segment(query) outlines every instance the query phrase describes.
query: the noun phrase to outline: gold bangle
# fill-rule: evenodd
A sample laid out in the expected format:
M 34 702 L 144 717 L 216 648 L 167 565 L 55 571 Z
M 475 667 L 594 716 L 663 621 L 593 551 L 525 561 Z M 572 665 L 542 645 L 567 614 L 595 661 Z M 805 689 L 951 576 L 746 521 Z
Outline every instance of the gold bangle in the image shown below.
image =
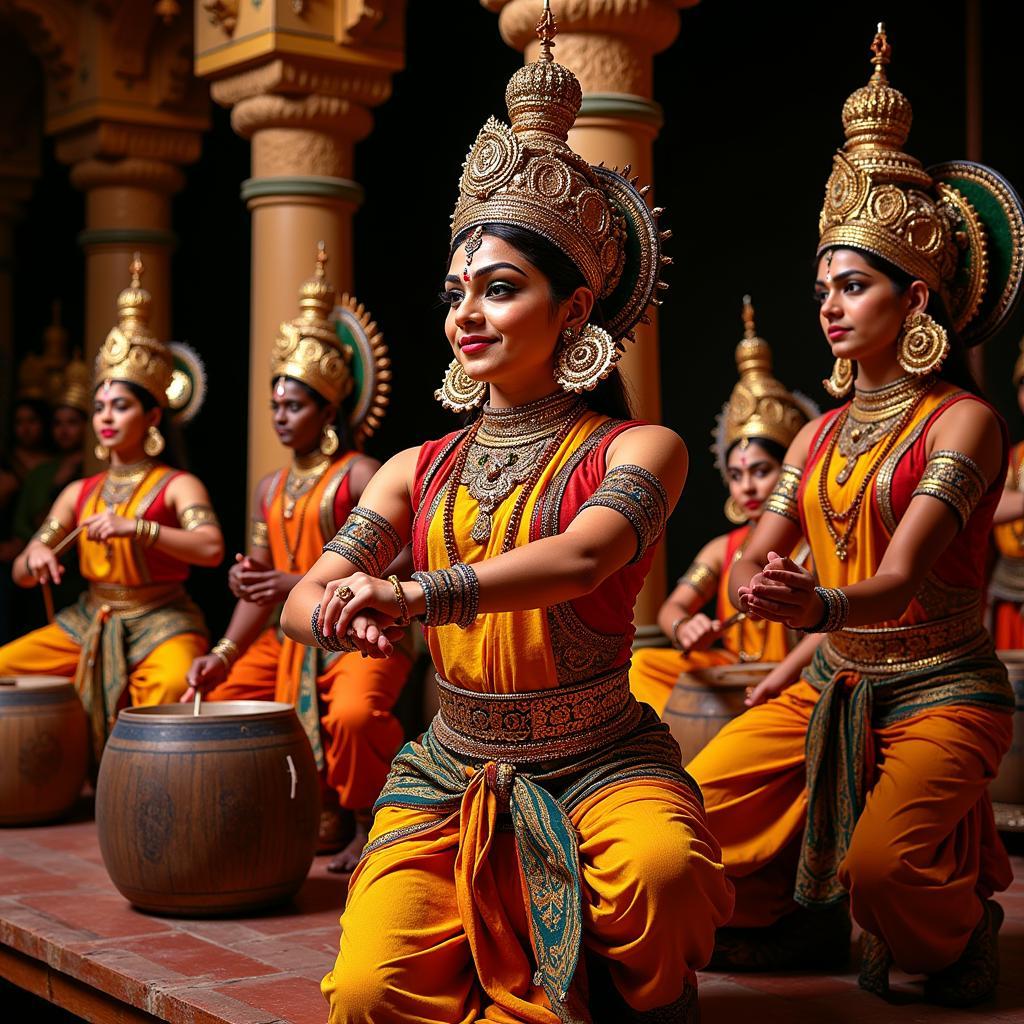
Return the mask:
M 144 538 L 144 534 L 148 535 L 148 528 L 147 521 L 142 518 L 136 518 L 135 531 L 135 539 L 142 541 Z
M 209 652 L 219 658 L 223 663 L 226 670 L 230 670 L 231 667 L 240 655 L 240 650 L 237 644 L 232 640 L 225 636 L 216 642 Z
M 671 641 L 674 648 L 681 649 L 681 648 L 678 638 L 678 628 L 687 621 L 692 618 L 692 615 L 685 615 L 674 620 L 671 627 Z
M 396 575 L 390 575 L 386 579 L 393 587 L 400 611 L 400 615 L 395 624 L 402 627 L 409 625 L 411 621 L 408 603 L 406 598 L 400 581 Z
M 154 547 L 158 539 L 160 531 L 160 524 L 155 521 L 145 520 L 148 535 L 144 545 L 148 548 Z

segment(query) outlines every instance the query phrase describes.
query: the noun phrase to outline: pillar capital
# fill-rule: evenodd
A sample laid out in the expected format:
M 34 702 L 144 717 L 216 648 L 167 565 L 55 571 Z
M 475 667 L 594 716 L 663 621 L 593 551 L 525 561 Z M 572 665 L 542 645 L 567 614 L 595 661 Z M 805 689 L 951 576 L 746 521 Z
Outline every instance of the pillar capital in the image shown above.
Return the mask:
M 672 44 L 679 32 L 679 8 L 694 6 L 697 0 L 552 0 L 552 8 L 558 23 L 555 56 L 557 61 L 574 71 L 585 94 L 628 94 L 649 99 L 652 95 L 652 57 Z M 535 60 L 539 52 L 536 27 L 541 8 L 540 0 L 479 0 L 485 8 L 499 15 L 499 27 L 502 37 L 511 47 L 523 51 L 527 60 Z

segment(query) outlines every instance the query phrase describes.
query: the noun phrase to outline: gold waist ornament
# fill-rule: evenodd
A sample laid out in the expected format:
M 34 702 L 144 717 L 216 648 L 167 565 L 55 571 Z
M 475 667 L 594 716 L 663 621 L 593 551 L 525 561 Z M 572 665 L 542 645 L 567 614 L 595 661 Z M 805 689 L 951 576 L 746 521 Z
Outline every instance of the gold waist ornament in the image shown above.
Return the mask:
M 629 733 L 640 722 L 641 708 L 628 689 L 628 665 L 578 685 L 524 693 L 488 694 L 462 689 L 437 676 L 440 710 L 432 725 L 434 735 L 444 746 L 463 756 L 519 764 L 575 757 L 597 749 Z
M 185 597 L 185 591 L 180 583 L 143 585 L 130 587 L 99 583 L 91 583 L 88 593 L 88 605 L 90 612 L 104 608 L 113 613 L 137 615 L 152 611 Z
M 824 641 L 826 658 L 836 667 L 870 675 L 894 675 L 924 670 L 975 653 L 992 643 L 981 623 L 979 602 L 956 615 L 911 626 L 846 629 L 828 635 Z

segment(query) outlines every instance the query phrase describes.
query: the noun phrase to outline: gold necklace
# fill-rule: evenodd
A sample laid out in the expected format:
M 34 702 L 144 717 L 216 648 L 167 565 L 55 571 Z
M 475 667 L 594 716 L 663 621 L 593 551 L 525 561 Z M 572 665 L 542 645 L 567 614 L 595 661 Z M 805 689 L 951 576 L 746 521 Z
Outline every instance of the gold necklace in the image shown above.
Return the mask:
M 579 396 L 559 394 L 522 406 L 506 409 L 485 408 L 478 428 L 466 443 L 466 453 L 455 482 L 466 486 L 469 493 L 478 503 L 478 513 L 470 535 L 477 543 L 485 544 L 490 536 L 493 524 L 493 514 L 516 488 L 531 479 L 554 437 L 578 418 L 584 404 Z
M 100 497 L 109 511 L 113 511 L 116 506 L 124 504 L 130 501 L 138 487 L 150 472 L 154 464 L 152 460 L 146 459 L 141 462 L 123 466 L 112 466 L 107 469 L 101 489 Z
M 915 404 L 922 390 L 929 390 L 934 382 L 934 377 L 920 378 L 909 375 L 881 388 L 856 391 L 838 438 L 837 446 L 839 454 L 847 460 L 835 478 L 840 485 L 845 484 L 855 470 L 859 458 L 878 444 L 895 426 L 907 410 Z
M 282 497 L 283 517 L 289 520 L 293 517 L 297 501 L 311 492 L 331 464 L 331 458 L 318 451 L 295 457 L 287 475 Z

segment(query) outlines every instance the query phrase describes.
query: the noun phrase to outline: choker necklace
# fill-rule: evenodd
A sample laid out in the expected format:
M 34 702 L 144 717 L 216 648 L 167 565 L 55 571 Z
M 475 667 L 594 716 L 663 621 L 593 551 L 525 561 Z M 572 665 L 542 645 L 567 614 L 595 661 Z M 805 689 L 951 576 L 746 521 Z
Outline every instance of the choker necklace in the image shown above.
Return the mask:
M 140 462 L 129 465 L 112 466 L 107 469 L 101 490 L 100 496 L 109 511 L 113 511 L 114 507 L 129 501 L 139 486 L 154 466 L 153 460 L 145 459 Z
M 291 519 L 294 515 L 296 503 L 301 498 L 310 494 L 331 463 L 330 457 L 315 449 L 313 452 L 294 458 L 287 475 L 282 499 L 284 519 Z M 305 512 L 305 503 L 302 511 Z
M 837 445 L 839 454 L 847 460 L 836 477 L 838 484 L 844 484 L 853 473 L 860 457 L 874 447 L 895 428 L 909 408 L 915 406 L 920 396 L 930 390 L 935 381 L 934 376 L 923 377 L 907 376 L 881 388 L 856 391 L 839 433 Z
M 446 546 L 451 564 L 459 560 L 453 525 L 455 496 L 459 485 L 464 485 L 480 507 L 470 536 L 478 543 L 485 544 L 491 535 L 494 513 L 518 486 L 522 487 L 505 532 L 502 551 L 512 550 L 526 501 L 547 465 L 585 409 L 587 404 L 579 396 L 559 394 L 521 406 L 504 409 L 485 408 L 482 415 L 464 440 L 457 456 L 445 501 L 444 520 Z

